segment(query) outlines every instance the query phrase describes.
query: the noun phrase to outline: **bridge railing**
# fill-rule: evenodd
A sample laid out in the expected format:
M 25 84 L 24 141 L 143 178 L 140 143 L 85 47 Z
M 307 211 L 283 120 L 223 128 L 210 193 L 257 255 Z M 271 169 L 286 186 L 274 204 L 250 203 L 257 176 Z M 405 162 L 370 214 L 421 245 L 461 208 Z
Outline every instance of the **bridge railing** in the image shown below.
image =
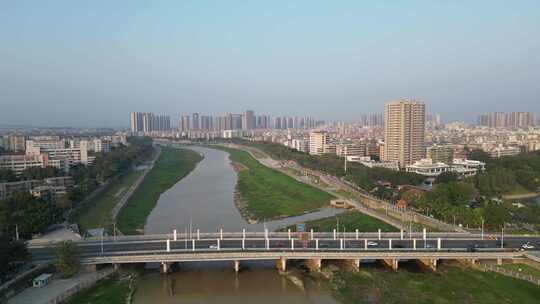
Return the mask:
M 487 240 L 492 239 L 498 239 L 502 236 L 498 234 L 475 234 L 451 232 L 425 232 L 415 232 L 413 233 L 404 231 L 400 232 L 330 232 L 294 232 L 289 232 L 228 232 L 198 233 L 194 232 L 190 233 L 176 233 L 176 239 L 234 239 L 263 239 L 267 238 L 272 239 L 285 239 L 294 238 L 313 239 L 317 238 L 324 239 L 337 239 L 341 238 L 348 239 L 361 239 L 365 238 L 374 239 L 425 239 L 432 239 L 436 238 L 449 239 L 483 239 Z M 163 234 L 121 236 L 91 237 L 80 240 L 81 242 L 122 241 L 143 241 L 175 239 L 175 233 Z M 504 237 L 512 237 L 510 234 Z M 531 235 L 530 237 L 536 237 Z

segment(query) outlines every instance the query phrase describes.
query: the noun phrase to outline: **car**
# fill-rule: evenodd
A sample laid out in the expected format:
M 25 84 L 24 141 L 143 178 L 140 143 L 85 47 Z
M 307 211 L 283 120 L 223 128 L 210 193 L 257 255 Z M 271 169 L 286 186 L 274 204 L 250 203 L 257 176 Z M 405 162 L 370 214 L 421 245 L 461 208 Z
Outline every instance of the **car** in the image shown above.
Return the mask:
M 433 248 L 435 247 L 431 244 L 427 243 L 426 245 L 425 243 L 425 248 Z
M 368 247 L 371 247 L 378 246 L 378 243 L 377 242 L 369 241 L 367 243 Z
M 533 245 L 529 243 L 531 242 L 528 242 L 524 244 L 521 247 L 522 250 L 530 249 L 534 249 L 536 247 Z
M 321 248 L 328 248 L 331 246 L 327 243 L 320 243 L 319 246 Z
M 470 252 L 475 252 L 477 250 L 476 247 L 477 246 L 472 245 L 468 245 L 467 247 L 467 251 Z
M 218 249 L 218 246 L 216 245 L 210 245 L 209 248 L 212 249 Z

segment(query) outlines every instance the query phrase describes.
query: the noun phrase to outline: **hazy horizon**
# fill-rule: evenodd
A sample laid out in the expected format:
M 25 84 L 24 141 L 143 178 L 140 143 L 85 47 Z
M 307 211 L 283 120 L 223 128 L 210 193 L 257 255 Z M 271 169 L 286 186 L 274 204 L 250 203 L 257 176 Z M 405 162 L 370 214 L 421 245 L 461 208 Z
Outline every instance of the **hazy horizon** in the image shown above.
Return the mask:
M 427 112 L 440 114 L 444 121 L 462 120 L 470 122 L 480 113 L 496 111 L 540 111 L 540 1 L 479 1 L 458 3 L 445 1 L 289 1 L 282 3 L 251 1 L 95 1 L 88 2 L 62 1 L 37 2 L 20 0 L 0 3 L 0 98 L 1 102 L 0 123 L 12 125 L 121 127 L 129 125 L 129 112 L 136 111 L 168 114 L 176 121 L 178 115 L 196 112 L 214 114 L 252 109 L 258 114 L 311 116 L 328 121 L 355 121 L 360 114 L 382 112 L 384 102 L 401 98 L 414 98 L 425 102 Z

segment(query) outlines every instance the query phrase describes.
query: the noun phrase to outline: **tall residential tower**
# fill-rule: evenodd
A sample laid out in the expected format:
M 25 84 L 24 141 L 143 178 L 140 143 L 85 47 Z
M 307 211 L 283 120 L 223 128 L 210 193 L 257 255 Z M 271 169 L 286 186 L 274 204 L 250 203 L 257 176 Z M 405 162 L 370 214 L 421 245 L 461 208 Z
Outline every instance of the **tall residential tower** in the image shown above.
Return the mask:
M 384 124 L 385 145 L 384 156 L 385 160 L 398 162 L 400 167 L 404 167 L 413 163 L 425 157 L 425 104 L 412 100 L 400 100 L 391 102 L 385 103 Z

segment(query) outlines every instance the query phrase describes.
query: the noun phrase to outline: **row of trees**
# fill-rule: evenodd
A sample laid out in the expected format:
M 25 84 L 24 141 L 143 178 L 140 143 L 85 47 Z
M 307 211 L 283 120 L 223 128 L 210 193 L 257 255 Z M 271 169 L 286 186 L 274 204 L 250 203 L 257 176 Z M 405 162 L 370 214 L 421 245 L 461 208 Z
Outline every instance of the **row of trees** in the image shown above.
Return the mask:
M 475 150 L 471 152 L 470 158 L 486 162 L 486 172 L 479 174 L 472 180 L 482 195 L 495 196 L 510 192 L 519 187 L 532 192 L 537 192 L 540 188 L 540 152 L 524 153 L 515 156 L 498 158 L 499 159 L 491 158 L 484 152 L 480 150 Z
M 130 145 L 126 146 L 121 145 L 110 152 L 106 154 L 101 154 L 97 156 L 94 162 L 91 166 L 78 165 L 71 167 L 70 174 L 73 178 L 76 185 L 73 190 L 69 194 L 70 201 L 75 202 L 80 202 L 90 193 L 97 188 L 97 186 L 113 176 L 126 171 L 131 167 L 139 164 L 152 153 L 152 140 L 147 137 L 130 137 L 129 140 Z
M 504 194 L 520 189 L 536 193 L 540 188 L 540 152 L 522 154 L 515 156 L 496 159 L 490 158 L 484 151 L 474 150 L 470 152 L 469 158 L 486 162 L 486 170 L 473 177 L 458 181 L 457 175 L 453 173 L 442 174 L 436 179 L 436 183 L 432 190 L 421 195 L 405 193 L 400 195 L 420 211 L 431 214 L 436 217 L 450 222 L 454 220 L 465 225 L 479 226 L 483 220 L 487 228 L 495 229 L 506 223 L 528 223 L 540 227 L 540 206 L 532 204 L 518 207 L 509 202 L 505 202 L 499 199 Z
M 346 173 L 344 169 L 344 159 L 334 155 L 313 156 L 307 153 L 301 152 L 279 144 L 268 142 L 256 142 L 234 139 L 236 143 L 255 147 L 265 152 L 274 158 L 285 161 L 294 161 L 304 167 L 314 170 L 319 170 L 339 177 L 343 177 L 355 183 L 362 188 L 370 191 L 377 187 L 380 182 L 390 182 L 393 186 L 402 185 L 418 185 L 425 179 L 417 174 L 399 171 L 395 171 L 384 168 L 369 168 L 357 163 L 348 163 Z M 374 194 L 381 194 L 386 193 L 383 191 L 378 191 Z

